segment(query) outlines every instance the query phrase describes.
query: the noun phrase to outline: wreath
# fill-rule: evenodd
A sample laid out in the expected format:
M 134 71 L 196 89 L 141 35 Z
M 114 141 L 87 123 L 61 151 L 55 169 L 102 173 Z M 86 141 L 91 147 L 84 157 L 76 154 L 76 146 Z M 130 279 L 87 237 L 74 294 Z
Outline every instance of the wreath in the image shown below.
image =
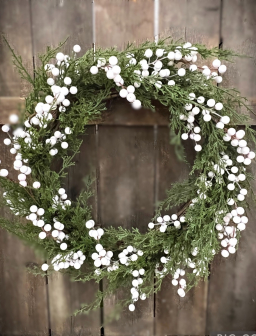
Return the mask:
M 121 303 L 128 306 L 130 311 L 134 311 L 136 301 L 145 299 L 153 293 L 158 291 L 165 276 L 170 275 L 180 297 L 184 297 L 186 292 L 209 274 L 209 265 L 219 250 L 224 258 L 236 252 L 241 231 L 245 230 L 248 220 L 246 213 L 247 204 L 245 197 L 250 189 L 250 174 L 247 169 L 256 155 L 248 146 L 247 141 L 255 142 L 254 132 L 249 126 L 248 117 L 237 112 L 242 106 L 247 109 L 246 100 L 234 89 L 228 89 L 218 85 L 227 69 L 224 63 L 236 55 L 232 51 L 215 48 L 209 49 L 202 45 L 174 41 L 168 38 L 155 43 L 148 41 L 138 46 L 129 44 L 124 51 L 118 51 L 114 48 L 90 50 L 80 57 L 76 56 L 82 49 L 76 44 L 70 57 L 59 51 L 63 44 L 54 49 L 48 48 L 44 55 L 39 56 L 42 65 L 35 70 L 33 79 L 23 65 L 21 59 L 7 42 L 21 77 L 31 83 L 32 91 L 26 99 L 25 109 L 20 116 L 10 115 L 10 125 L 4 125 L 2 129 L 8 136 L 4 141 L 14 156 L 13 168 L 18 172 L 15 180 L 10 179 L 6 168 L 0 169 L 0 183 L 4 190 L 2 201 L 20 219 L 12 220 L 1 218 L 0 222 L 3 227 L 43 250 L 48 262 L 35 271 L 46 275 L 53 271 L 69 272 L 76 281 L 83 281 L 108 279 L 108 286 L 104 292 L 99 291 L 94 302 L 84 305 L 80 311 L 97 308 L 104 297 L 120 288 L 128 289 L 129 294 Z M 68 167 L 74 165 L 73 158 L 78 153 L 81 143 L 78 136 L 83 134 L 88 123 L 99 118 L 106 105 L 106 101 L 118 95 L 129 102 L 139 112 L 141 105 L 154 111 L 155 100 L 167 107 L 170 114 L 170 128 L 175 134 L 175 143 L 180 148 L 183 140 L 192 139 L 197 154 L 188 179 L 180 183 L 175 183 L 167 193 L 167 198 L 159 204 L 155 216 L 148 225 L 148 231 L 143 235 L 136 227 L 129 230 L 122 228 L 102 227 L 92 219 L 90 206 L 88 200 L 92 195 L 89 181 L 77 200 L 69 200 L 64 185 Z M 212 65 L 200 67 L 196 65 L 197 59 L 209 59 Z M 170 209 L 174 206 L 182 208 L 178 213 L 170 214 Z M 237 130 L 236 125 L 246 124 L 243 129 Z

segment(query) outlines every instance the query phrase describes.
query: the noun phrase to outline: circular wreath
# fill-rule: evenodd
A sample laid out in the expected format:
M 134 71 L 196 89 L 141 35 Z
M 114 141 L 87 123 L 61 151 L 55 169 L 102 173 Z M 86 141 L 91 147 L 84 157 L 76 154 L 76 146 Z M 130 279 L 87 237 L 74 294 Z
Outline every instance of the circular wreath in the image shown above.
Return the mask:
M 81 49 L 79 45 L 74 46 L 72 54 L 68 56 L 59 51 L 62 45 L 55 49 L 48 48 L 46 54 L 39 56 L 42 64 L 36 71 L 33 80 L 10 46 L 14 61 L 22 77 L 32 85 L 32 91 L 26 99 L 26 107 L 21 116 L 10 115 L 10 125 L 4 125 L 1 130 L 9 135 L 4 141 L 14 156 L 13 166 L 17 173 L 17 180 L 8 179 L 8 169 L 0 169 L 0 182 L 4 189 L 3 202 L 20 218 L 25 217 L 27 221 L 11 221 L 1 218 L 1 225 L 10 231 L 38 246 L 43 248 L 49 262 L 42 265 L 41 273 L 53 271 L 70 272 L 77 280 L 88 281 L 92 279 L 98 282 L 104 278 L 108 280 L 108 287 L 104 293 L 99 292 L 94 302 L 83 307 L 83 311 L 98 307 L 103 297 L 121 287 L 127 288 L 130 293 L 122 303 L 129 305 L 129 310 L 134 311 L 136 301 L 147 297 L 160 289 L 163 278 L 170 273 L 179 296 L 184 297 L 186 292 L 202 278 L 207 278 L 209 271 L 208 267 L 218 250 L 224 258 L 236 252 L 240 232 L 244 230 L 248 221 L 245 210 L 248 205 L 244 198 L 250 188 L 250 175 L 246 169 L 255 156 L 244 139 L 246 132 L 249 140 L 255 140 L 253 131 L 247 125 L 244 129 L 236 130 L 235 125 L 244 124 L 247 117 L 236 112 L 242 106 L 246 107 L 245 100 L 236 90 L 218 86 L 227 67 L 221 62 L 230 60 L 235 53 L 217 48 L 209 49 L 199 44 L 175 42 L 166 39 L 155 43 L 147 41 L 139 46 L 130 45 L 123 51 L 108 49 L 89 50 L 82 57 L 76 57 Z M 86 201 L 92 194 L 88 188 L 74 201 L 70 201 L 63 186 L 68 167 L 75 164 L 71 161 L 81 145 L 78 135 L 83 134 L 86 125 L 99 117 L 105 106 L 105 101 L 117 95 L 125 99 L 139 112 L 141 106 L 154 109 L 152 101 L 158 101 L 169 108 L 170 116 L 170 128 L 176 133 L 178 141 L 190 139 L 195 143 L 196 158 L 188 180 L 174 184 L 167 194 L 167 198 L 160 203 L 155 217 L 148 225 L 148 230 L 144 235 L 135 228 L 128 230 L 121 227 L 102 228 L 91 218 L 91 208 Z M 211 65 L 199 67 L 195 64 L 198 58 L 211 60 Z M 175 205 L 183 207 L 177 214 L 164 214 Z M 56 160 L 63 163 L 60 169 L 54 169 Z M 53 64 L 48 63 L 54 58 Z

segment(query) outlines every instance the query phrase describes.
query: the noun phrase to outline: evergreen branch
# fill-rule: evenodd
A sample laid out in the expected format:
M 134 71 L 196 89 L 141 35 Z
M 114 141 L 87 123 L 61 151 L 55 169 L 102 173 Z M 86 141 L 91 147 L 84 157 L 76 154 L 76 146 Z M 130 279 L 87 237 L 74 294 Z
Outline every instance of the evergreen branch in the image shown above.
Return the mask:
M 2 37 L 7 46 L 11 52 L 13 59 L 13 64 L 15 65 L 19 72 L 22 78 L 24 79 L 34 86 L 34 81 L 24 66 L 22 62 L 22 61 L 21 57 L 16 55 L 14 49 L 13 49 L 4 35 L 2 35 Z

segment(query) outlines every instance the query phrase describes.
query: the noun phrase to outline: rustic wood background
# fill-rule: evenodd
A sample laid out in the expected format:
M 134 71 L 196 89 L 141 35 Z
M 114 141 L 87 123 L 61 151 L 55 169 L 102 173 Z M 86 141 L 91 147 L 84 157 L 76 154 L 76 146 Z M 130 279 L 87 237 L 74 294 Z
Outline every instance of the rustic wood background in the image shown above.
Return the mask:
M 253 206 L 247 230 L 243 234 L 238 253 L 226 260 L 217 255 L 211 269 L 210 278 L 193 290 L 183 299 L 179 299 L 169 279 L 165 280 L 162 291 L 139 306 L 135 313 L 123 312 L 118 320 L 108 323 L 108 315 L 122 293 L 118 293 L 104 302 L 102 309 L 89 315 L 72 316 L 73 312 L 84 302 L 91 301 L 98 285 L 74 283 L 67 277 L 57 273 L 46 280 L 29 274 L 26 269 L 30 264 L 42 261 L 33 250 L 6 232 L 0 229 L 0 335 L 59 335 L 85 336 L 100 335 L 114 336 L 123 335 L 172 335 L 182 334 L 203 335 L 215 330 L 256 330 L 256 245 L 255 206 Z M 159 33 L 165 35 L 171 34 L 175 38 L 183 38 L 191 42 L 200 41 L 208 45 L 234 49 L 251 57 L 239 59 L 229 67 L 223 85 L 237 87 L 249 100 L 251 106 L 256 112 L 256 0 L 95 0 L 93 5 L 92 0 L 0 0 L 0 31 L 5 33 L 16 50 L 23 58 L 29 70 L 33 72 L 33 59 L 37 65 L 37 54 L 45 49 L 45 45 L 55 45 L 69 35 L 70 39 L 64 49 L 68 52 L 75 43 L 81 44 L 82 51 L 88 50 L 95 39 L 98 46 L 107 47 L 115 45 L 121 48 L 129 41 L 141 41 L 147 38 L 153 39 L 159 21 Z M 89 174 L 96 177 L 95 189 L 96 195 L 93 201 L 95 219 L 104 226 L 110 225 L 130 227 L 135 226 L 145 231 L 149 220 L 153 214 L 156 201 L 164 198 L 166 190 L 171 183 L 187 176 L 189 168 L 176 159 L 173 149 L 169 142 L 168 116 L 160 109 L 154 114 L 147 110 L 133 111 L 129 105 L 114 101 L 102 123 L 87 126 L 81 152 L 76 158 L 76 168 L 70 170 L 67 186 L 70 197 L 74 198 L 81 190 L 83 178 Z M 11 63 L 10 54 L 5 45 L 0 45 L 0 123 L 4 122 L 8 114 L 17 110 L 29 89 L 19 78 Z M 3 144 L 3 134 L 0 135 L 0 157 L 3 162 L 10 162 L 10 152 Z M 193 160 L 194 151 L 188 142 L 186 149 L 190 161 Z M 1 215 L 10 216 L 5 209 L 0 209 Z

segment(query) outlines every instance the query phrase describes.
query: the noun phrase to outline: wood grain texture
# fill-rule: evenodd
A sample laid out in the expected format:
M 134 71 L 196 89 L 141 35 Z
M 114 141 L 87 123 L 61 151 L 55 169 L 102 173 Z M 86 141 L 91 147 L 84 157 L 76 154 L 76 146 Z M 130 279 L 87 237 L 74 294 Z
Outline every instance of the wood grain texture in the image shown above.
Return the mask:
M 156 318 L 155 323 L 156 335 L 188 335 L 188 330 L 190 335 L 205 335 L 206 318 L 207 306 L 206 295 L 207 285 L 202 280 L 196 288 L 192 289 L 184 298 L 180 299 L 177 294 L 177 288 L 172 285 L 171 282 L 172 278 L 168 276 L 164 282 L 157 298 L 156 305 Z
M 40 276 L 36 276 L 29 274 L 27 268 L 29 265 L 38 263 L 39 265 L 43 262 L 38 258 L 36 258 L 34 251 L 30 248 L 26 246 L 17 238 L 1 229 L 0 234 L 1 247 L 0 250 L 0 270 L 1 268 L 0 291 L 1 304 L 0 311 L 0 335 L 36 335 L 41 336 L 48 335 L 48 324 L 46 294 L 46 286 L 45 279 Z M 8 218 L 8 213 L 1 209 L 1 216 Z
M 133 126 L 143 126 L 164 125 L 169 125 L 170 114 L 167 108 L 165 108 L 158 103 L 155 104 L 155 111 L 149 110 L 151 109 L 142 108 L 139 110 L 131 109 L 131 104 L 124 99 L 119 97 L 113 99 L 107 103 L 107 110 L 102 112 L 100 120 L 90 122 L 93 124 L 111 125 L 120 126 L 118 125 Z
M 20 1 L 12 0 L 0 0 L 0 33 L 3 33 L 17 53 L 22 57 L 24 64 L 32 74 L 32 53 L 31 32 L 29 0 Z M 23 96 L 28 92 L 29 86 L 20 79 L 20 76 L 14 68 L 12 61 L 11 54 L 8 48 L 2 39 L 0 47 L 0 96 Z
M 255 239 L 256 235 L 255 230 L 255 214 L 249 216 L 249 222 L 247 226 L 246 232 L 243 232 L 238 251 L 235 256 L 232 256 L 225 260 L 221 256 L 217 256 L 212 266 L 212 270 L 209 285 L 209 296 L 207 314 L 207 327 L 206 332 L 208 333 L 214 330 L 231 330 L 235 331 L 244 330 L 255 330 L 256 326 L 255 318 L 256 312 L 256 291 L 255 280 L 256 276 L 255 267 Z
M 154 138 L 153 127 L 145 127 L 99 126 L 99 167 L 100 171 L 99 180 L 100 204 L 100 222 L 103 227 L 110 225 L 116 227 L 121 226 L 126 228 L 137 227 L 143 233 L 147 228 L 147 224 L 154 212 Z M 151 335 L 153 331 L 153 299 L 148 299 L 147 302 L 139 303 L 134 313 L 130 313 L 126 306 L 121 314 L 120 319 L 105 325 L 105 335 L 143 335 L 147 334 Z M 105 321 L 107 321 L 109 314 L 114 308 L 115 304 L 123 295 L 123 291 L 118 291 L 115 295 L 104 301 L 104 311 Z
M 204 43 L 211 47 L 216 46 L 216 40 L 219 40 L 219 30 L 220 0 L 206 0 L 202 1 L 194 0 L 160 0 L 160 35 L 165 36 L 171 35 L 175 40 L 182 39 L 194 43 Z
M 111 125 L 142 126 L 165 125 L 169 125 L 169 111 L 161 105 L 156 103 L 155 112 L 148 109 L 142 108 L 138 111 L 138 110 L 131 109 L 131 105 L 125 100 L 117 97 L 113 99 L 107 103 L 107 110 L 103 111 L 99 119 L 90 122 L 87 124 L 94 125 L 98 124 Z M 25 105 L 25 101 L 23 98 L 15 97 L 0 97 L 0 125 L 8 123 L 8 119 L 10 114 L 19 114 L 21 110 L 23 110 Z
M 25 105 L 25 101 L 23 98 L 17 97 L 0 97 L 0 125 L 7 123 L 8 125 L 9 120 L 9 116 L 12 114 L 18 114 L 23 110 Z
M 89 315 L 81 314 L 74 316 L 74 312 L 80 308 L 83 303 L 89 303 L 95 299 L 95 294 L 98 289 L 98 285 L 93 282 L 84 283 L 74 282 L 68 277 L 56 272 L 49 279 L 50 308 L 51 320 L 51 327 L 53 335 L 60 336 L 78 335 L 81 336 L 93 336 L 99 335 L 100 327 L 100 314 L 99 310 L 90 313 Z M 83 142 L 79 153 L 74 157 L 75 167 L 70 167 L 68 171 L 68 176 L 65 185 L 68 194 L 68 198 L 74 201 L 79 194 L 84 190 L 86 186 L 85 182 L 88 177 L 95 181 L 92 185 L 93 192 L 96 192 L 96 169 L 97 165 L 96 158 L 96 145 L 95 126 L 89 126 L 86 130 L 82 138 Z M 93 218 L 96 218 L 97 204 L 97 197 L 91 198 L 91 204 L 93 208 Z
M 44 51 L 47 45 L 53 46 L 57 46 L 60 41 L 64 41 L 69 35 L 69 39 L 61 50 L 69 54 L 72 50 L 73 44 L 79 44 L 82 49 L 81 53 L 85 53 L 88 49 L 92 47 L 92 8 L 90 0 L 77 0 L 73 1 L 61 0 L 47 0 L 45 1 L 31 0 L 32 22 L 32 27 L 34 50 L 35 55 Z M 74 317 L 73 313 L 80 308 L 82 303 L 90 302 L 93 298 L 98 286 L 92 283 L 82 283 L 72 282 L 68 277 L 61 274 L 55 274 L 49 278 L 49 294 L 52 335 L 99 335 L 100 319 L 99 312 L 93 313 L 88 316 L 82 315 Z M 93 160 L 93 154 L 95 151 L 95 141 L 93 127 L 89 131 L 90 135 L 84 137 L 85 141 L 80 152 L 75 159 L 77 163 L 75 170 L 71 168 L 68 175 L 67 186 L 68 196 L 74 200 L 80 193 L 84 186 L 82 179 L 89 174 L 94 174 L 95 164 Z
M 74 312 L 79 309 L 80 309 L 83 303 L 88 303 L 94 300 L 95 293 L 98 289 L 97 284 L 89 282 L 85 283 L 72 282 L 69 276 L 57 272 L 49 277 L 50 312 L 51 320 L 51 328 L 52 336 L 98 336 L 100 333 L 100 316 L 99 311 L 89 313 L 89 315 L 81 314 L 74 316 Z
M 42 260 L 36 256 L 35 252 L 16 237 L 1 228 L 0 233 L 0 298 L 1 302 L 0 309 L 0 335 L 36 335 L 41 336 L 48 335 L 48 324 L 46 294 L 46 286 L 45 279 L 40 276 L 36 276 L 29 274 L 27 268 L 32 264 L 37 263 L 41 264 Z M 12 169 L 12 156 L 9 151 L 9 148 L 3 144 L 3 140 L 6 134 L 0 132 L 0 147 L 1 159 L 3 163 L 2 167 L 10 169 L 10 178 L 17 178 L 17 172 Z M 5 208 L 0 208 L 0 216 L 6 218 L 11 219 L 15 221 L 17 219 Z
M 215 47 L 219 45 L 220 28 L 221 0 L 200 0 L 202 1 L 194 0 L 187 0 L 186 23 L 186 40 L 192 43 L 202 43 L 209 47 Z
M 86 189 L 86 182 L 89 178 L 92 181 L 91 188 L 94 194 L 92 198 L 88 201 L 92 208 L 92 218 L 97 219 L 98 204 L 97 191 L 97 155 L 96 126 L 87 126 L 82 137 L 83 142 L 80 151 L 75 158 L 76 164 L 75 166 L 71 167 L 68 176 L 68 195 L 73 201 L 83 191 Z M 95 312 L 91 312 L 87 315 L 83 314 L 78 315 L 72 318 L 72 330 L 75 335 L 87 336 L 88 335 L 93 336 L 99 335 L 101 323 L 100 316 L 100 311 L 96 310 Z M 90 303 L 95 299 L 95 295 L 99 288 L 99 285 L 93 281 L 85 283 L 71 283 L 71 302 L 72 312 L 80 308 L 82 303 Z
M 171 36 L 174 40 L 185 39 L 186 32 L 186 28 L 187 0 L 161 0 L 159 4 L 159 27 L 160 37 Z
M 32 28 L 34 48 L 34 54 L 36 55 L 45 51 L 46 46 L 57 46 L 62 41 L 69 37 L 69 38 L 63 48 L 64 52 L 71 53 L 73 45 L 78 44 L 81 46 L 81 54 L 86 52 L 90 48 L 92 47 L 92 11 L 91 0 L 75 0 L 71 1 L 67 0 L 46 0 L 42 1 L 36 0 L 31 0 L 32 8 Z
M 107 110 L 102 112 L 101 117 L 97 120 L 92 121 L 87 124 L 94 125 L 98 124 L 111 125 L 127 125 L 125 126 L 134 125 L 142 126 L 165 125 L 169 125 L 169 111 L 158 104 L 156 104 L 155 111 L 143 108 L 138 111 L 133 109 L 131 111 L 131 105 L 127 101 L 120 98 L 115 98 L 107 103 Z M 25 105 L 25 99 L 18 97 L 0 97 L 0 125 L 7 123 L 9 118 L 10 114 L 18 114 L 24 109 Z
M 255 281 L 256 277 L 255 261 L 256 251 L 255 244 L 256 234 L 255 221 L 256 217 L 255 208 L 255 203 L 252 198 L 250 201 L 250 209 L 247 213 L 249 220 L 246 230 L 242 232 L 238 250 L 236 254 L 230 257 L 226 260 L 219 256 L 215 260 L 213 265 L 209 288 L 209 302 L 207 316 L 207 331 L 218 330 L 247 330 L 255 330 L 256 326 L 255 315 L 256 317 L 256 285 Z M 254 176 L 256 172 L 256 166 L 254 162 L 250 169 Z M 255 193 L 256 188 L 256 184 L 253 180 L 252 186 Z
M 121 225 L 128 228 L 137 227 L 145 231 L 147 223 L 154 211 L 154 201 L 153 142 L 153 127 L 133 127 L 129 128 L 123 127 L 99 126 L 99 180 L 100 224 L 105 225 Z M 128 42 L 141 42 L 146 39 L 153 39 L 154 31 L 153 27 L 154 7 L 153 0 L 137 1 L 123 0 L 119 1 L 109 0 L 96 0 L 95 5 L 95 26 L 96 46 L 101 47 L 116 46 L 122 50 Z M 136 313 L 131 314 L 125 309 L 119 320 L 105 326 L 105 335 L 144 335 L 153 333 L 153 300 L 151 299 L 141 306 L 137 305 Z M 136 115 L 129 104 L 125 104 L 125 110 L 134 117 L 125 117 L 121 106 L 114 107 L 114 113 L 110 115 L 110 120 L 118 125 L 124 122 L 129 125 Z M 121 291 L 104 302 L 104 320 L 107 321 L 109 313 L 115 305 L 116 300 L 123 295 Z M 155 116 L 150 113 L 142 111 L 138 124 L 142 124 L 151 120 L 149 124 L 156 121 Z
M 147 227 L 147 220 L 151 218 L 153 211 L 154 194 L 153 193 L 154 169 L 154 150 L 153 127 L 123 127 L 107 126 L 109 127 L 99 126 L 99 153 L 100 175 L 100 199 L 101 225 L 108 225 L 129 227 L 132 225 L 139 225 L 139 228 L 145 231 Z
M 255 297 L 256 293 L 255 282 L 255 270 L 253 265 L 255 264 L 255 226 L 254 224 L 256 215 L 254 202 L 252 207 L 246 231 L 242 232 L 239 251 L 228 260 L 216 259 L 212 267 L 212 271 L 209 288 L 207 320 L 207 330 L 225 330 L 227 327 L 230 330 L 252 330 L 256 327 L 255 318 Z M 254 1 L 230 1 L 228 0 L 223 2 L 222 39 L 224 48 L 230 48 L 250 55 L 254 58 L 248 59 L 239 59 L 233 66 L 229 64 L 227 73 L 222 84 L 226 87 L 238 87 L 242 94 L 248 96 L 253 106 L 255 99 L 255 85 L 256 81 L 255 66 L 255 45 L 253 37 L 254 36 L 256 20 L 256 7 Z M 255 165 L 253 162 L 252 170 L 255 175 Z M 253 182 L 253 190 L 256 186 Z
M 179 0 L 164 0 L 160 2 L 161 31 L 159 32 L 165 35 L 171 34 L 175 40 L 181 38 L 192 43 L 199 42 L 206 44 L 209 47 L 218 46 L 219 42 L 220 16 L 220 0 L 209 1 Z M 206 325 L 208 282 L 201 282 L 198 287 L 191 290 L 184 299 L 179 299 L 176 292 L 171 283 L 171 277 L 164 280 L 162 290 L 156 296 L 156 310 L 155 327 L 157 335 L 172 334 L 204 334 Z M 158 175 L 158 192 L 157 199 L 160 200 L 166 197 L 165 192 L 171 184 L 177 181 L 182 180 L 188 176 L 190 170 L 185 164 L 178 161 L 175 155 L 174 149 L 169 143 L 169 133 L 168 128 L 160 127 L 158 133 L 158 155 L 157 159 Z M 194 151 L 192 142 L 186 142 L 186 153 L 189 161 L 192 165 L 194 157 Z
M 172 278 L 169 275 L 164 281 L 161 291 L 156 294 L 156 312 L 155 325 L 156 335 L 191 334 L 196 335 L 203 334 L 205 330 L 207 303 L 207 293 L 208 283 L 203 281 L 195 288 L 190 291 L 184 299 L 179 299 L 176 288 L 171 283 Z M 190 171 L 190 167 L 194 160 L 195 154 L 193 147 L 193 143 L 190 141 L 183 142 L 187 159 L 189 164 L 179 161 L 176 156 L 174 146 L 170 145 L 169 129 L 166 127 L 159 127 L 157 141 L 157 179 L 158 183 L 157 188 L 157 200 L 163 200 L 166 196 L 166 190 L 170 188 L 172 183 L 182 181 L 188 177 Z M 173 208 L 168 214 L 174 213 L 178 209 Z
M 214 47 L 219 45 L 220 35 L 220 24 L 221 0 L 200 0 L 202 1 L 194 0 L 162 0 L 160 3 L 160 35 L 165 36 L 170 36 L 175 40 L 187 41 L 191 43 L 200 43 L 205 44 L 208 48 Z M 212 60 L 205 60 L 198 56 L 197 65 L 200 66 L 206 65 L 210 67 Z
M 139 43 L 147 39 L 153 40 L 154 34 L 153 24 L 154 10 L 154 5 L 153 0 L 140 0 L 136 1 L 122 0 L 117 1 L 115 0 L 96 0 L 95 5 L 96 39 L 96 45 L 102 47 L 107 47 L 116 46 L 122 49 L 126 46 L 128 42 L 135 42 Z
M 118 225 L 126 228 L 137 227 L 140 231 L 145 232 L 148 220 L 152 217 L 154 209 L 154 140 L 153 127 L 131 127 L 99 126 L 99 156 L 100 178 L 99 182 L 100 198 L 100 220 L 103 227 L 110 225 L 117 227 Z M 147 333 L 151 334 L 153 329 L 153 300 L 149 299 L 147 302 L 137 306 L 136 312 L 132 314 L 125 308 L 119 320 L 108 325 L 105 328 L 106 335 L 118 335 L 122 332 L 123 335 L 143 335 Z M 105 320 L 107 320 L 109 314 L 118 299 L 124 294 L 120 291 L 115 295 L 104 302 L 104 310 Z
M 223 44 L 223 48 L 231 49 L 240 54 L 248 57 L 239 57 L 235 59 L 233 64 L 228 63 L 228 69 L 223 78 L 223 85 L 226 87 L 234 87 L 240 91 L 242 96 L 247 97 L 249 104 L 256 115 L 256 44 L 255 39 L 256 17 L 256 2 L 253 0 L 225 0 L 223 3 L 222 28 L 222 32 L 221 32 Z M 256 125 L 256 117 L 254 114 L 250 114 L 252 119 L 252 124 Z

